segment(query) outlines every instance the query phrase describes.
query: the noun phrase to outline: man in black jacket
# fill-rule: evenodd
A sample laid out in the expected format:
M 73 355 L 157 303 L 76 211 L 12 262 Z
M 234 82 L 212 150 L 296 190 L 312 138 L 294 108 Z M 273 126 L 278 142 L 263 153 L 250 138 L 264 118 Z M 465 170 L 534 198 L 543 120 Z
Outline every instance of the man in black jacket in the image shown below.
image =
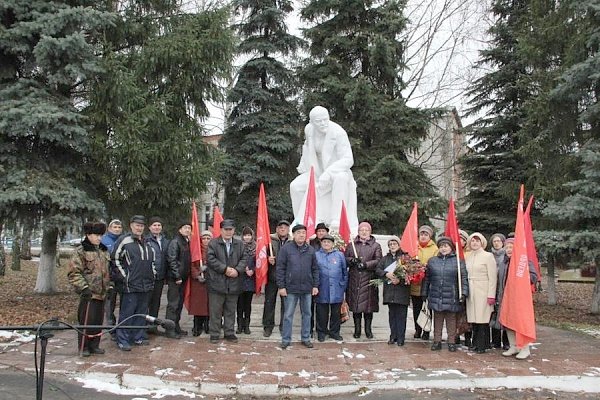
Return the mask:
M 291 238 L 289 234 L 290 223 L 286 220 L 280 220 L 276 227 L 276 233 L 271 235 L 271 247 L 269 250 L 269 256 L 268 279 L 265 288 L 265 296 L 262 322 L 263 326 L 263 337 L 270 337 L 272 333 L 275 323 L 275 312 L 278 289 L 276 278 L 276 258 L 279 251 Z M 279 330 L 282 331 L 284 311 L 284 298 L 280 296 L 280 304 L 281 302 L 280 313 Z M 273 254 L 271 254 L 271 248 Z
M 157 217 L 151 217 L 149 221 L 149 228 L 150 234 L 146 236 L 146 242 L 154 249 L 155 255 L 155 264 L 156 274 L 153 291 L 150 298 L 148 314 L 154 317 L 158 317 L 158 312 L 160 308 L 162 293 L 165 281 L 167 266 L 167 251 L 169 240 L 162 234 L 163 226 L 161 218 Z M 157 334 L 158 330 L 156 326 L 153 326 L 148 329 L 148 334 Z
M 182 312 L 184 297 L 184 288 L 190 272 L 191 260 L 189 238 L 192 229 L 190 221 L 184 221 L 178 225 L 178 231 L 175 236 L 168 245 L 167 258 L 168 269 L 167 274 L 167 283 L 168 287 L 167 294 L 167 305 L 165 318 L 175 322 L 175 329 L 166 329 L 166 337 L 174 339 L 178 339 L 183 335 L 188 335 L 187 331 L 181 329 L 180 324 L 181 310 Z
M 140 326 L 146 325 L 144 317 L 129 318 L 136 314 L 146 314 L 148 310 L 149 299 L 152 291 L 156 274 L 155 267 L 155 256 L 154 251 L 144 240 L 142 236 L 145 225 L 145 218 L 140 215 L 134 215 L 130 221 L 131 233 L 120 237 L 114 245 L 111 257 L 113 264 L 111 273 L 114 281 L 123 283 L 123 295 L 120 302 L 119 323 L 127 319 L 127 325 Z M 117 329 L 117 346 L 124 351 L 131 351 L 131 344 L 140 345 L 149 345 L 144 328 L 137 330 L 131 330 Z
M 238 297 L 242 290 L 242 275 L 245 271 L 246 259 L 243 249 L 243 244 L 241 240 L 233 238 L 235 231 L 235 222 L 230 219 L 225 219 L 220 223 L 221 235 L 209 242 L 207 250 L 207 281 L 209 292 L 209 331 L 211 344 L 218 343 L 221 331 L 221 323 L 223 319 L 223 328 L 225 340 L 236 343 L 238 339 L 234 331 L 235 318 Z

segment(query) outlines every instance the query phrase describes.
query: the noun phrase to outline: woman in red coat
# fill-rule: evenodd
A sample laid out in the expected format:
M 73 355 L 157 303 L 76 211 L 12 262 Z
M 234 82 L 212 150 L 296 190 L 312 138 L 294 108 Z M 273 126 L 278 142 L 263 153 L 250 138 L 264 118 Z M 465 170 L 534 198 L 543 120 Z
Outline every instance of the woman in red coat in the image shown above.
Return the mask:
M 198 336 L 203 332 L 208 333 L 209 320 L 208 293 L 205 274 L 207 263 L 207 246 L 212 237 L 211 231 L 203 231 L 201 237 L 202 264 L 198 263 L 192 263 L 191 272 L 191 297 L 189 314 L 194 316 L 193 329 L 192 331 L 194 336 Z

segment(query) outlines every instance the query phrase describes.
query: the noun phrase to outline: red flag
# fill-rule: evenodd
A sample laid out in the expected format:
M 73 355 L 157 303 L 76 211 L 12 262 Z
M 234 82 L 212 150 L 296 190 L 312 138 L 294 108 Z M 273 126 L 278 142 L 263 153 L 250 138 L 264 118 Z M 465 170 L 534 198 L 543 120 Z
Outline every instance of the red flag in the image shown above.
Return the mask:
M 461 244 L 458 225 L 456 216 L 455 205 L 453 198 L 450 198 L 449 207 L 447 217 L 446 225 L 444 235 L 452 240 L 455 245 L 458 256 L 460 260 L 464 260 L 464 252 Z
M 311 167 L 309 179 L 309 183 L 307 191 L 306 206 L 304 216 L 303 224 L 306 226 L 307 240 L 315 233 L 316 221 L 316 193 L 315 182 L 314 169 L 315 168 Z
M 190 238 L 190 248 L 191 260 L 192 264 L 197 263 L 201 263 L 202 258 L 201 247 L 201 239 L 196 206 L 195 201 L 192 204 L 192 213 L 191 220 L 192 232 Z M 191 278 L 188 278 L 185 285 L 184 290 L 184 305 L 189 312 L 191 300 Z
M 539 262 L 537 255 L 537 251 L 533 237 L 531 217 L 531 211 L 533 199 L 533 195 L 531 195 L 524 216 L 524 224 L 526 239 L 528 256 L 528 260 L 532 262 L 535 268 L 537 273 L 538 281 L 542 280 L 541 279 L 541 272 Z M 535 282 L 532 285 L 532 291 L 535 291 Z
M 402 234 L 400 246 L 403 251 L 407 253 L 413 258 L 417 257 L 418 253 L 418 229 L 417 202 L 414 202 L 413 209 Z
M 534 342 L 536 338 L 535 321 L 532 296 L 530 285 L 530 281 L 525 230 L 523 204 L 524 188 L 522 184 L 520 193 L 515 230 L 514 247 L 507 272 L 506 283 L 501 306 L 500 317 L 500 323 L 507 328 L 515 331 L 516 335 L 516 347 L 520 348 L 527 344 Z
M 221 214 L 218 206 L 214 206 L 213 219 L 213 237 L 215 238 L 220 236 L 221 234 L 221 230 L 220 225 L 223 220 L 223 218 Z
M 255 284 L 257 294 L 260 294 L 263 286 L 267 284 L 268 262 L 268 257 L 267 250 L 271 241 L 267 207 L 264 186 L 261 182 L 259 193 L 257 218 L 256 229 L 256 279 Z
M 339 233 L 342 239 L 344 240 L 345 244 L 349 243 L 351 239 L 351 234 L 347 212 L 345 204 L 345 203 L 342 199 L 342 204 L 340 220 L 339 229 Z

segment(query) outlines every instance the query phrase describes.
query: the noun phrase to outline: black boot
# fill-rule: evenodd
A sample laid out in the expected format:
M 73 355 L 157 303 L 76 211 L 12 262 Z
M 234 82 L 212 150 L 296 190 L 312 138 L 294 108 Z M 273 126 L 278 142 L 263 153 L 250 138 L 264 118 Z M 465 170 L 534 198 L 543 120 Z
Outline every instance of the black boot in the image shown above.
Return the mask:
M 188 334 L 188 332 L 180 327 L 179 322 L 176 323 L 175 332 L 178 334 L 182 336 L 187 336 Z
M 244 328 L 244 322 L 243 318 L 239 318 L 238 316 L 237 321 L 237 325 L 236 334 L 240 334 L 243 332 Z
M 203 317 L 204 319 L 203 325 L 204 331 L 207 334 L 209 334 L 209 317 Z
M 354 332 L 353 337 L 356 338 L 360 338 L 361 336 L 361 324 L 362 314 L 360 313 L 355 313 L 353 314 L 354 324 Z
M 243 333 L 248 335 L 251 334 L 250 327 L 249 329 L 250 322 L 250 318 L 245 318 L 244 321 L 244 329 Z
M 364 314 L 365 318 L 365 335 L 368 339 L 372 339 L 374 337 L 372 331 L 372 326 L 373 314 L 371 313 L 366 313 Z
M 192 332 L 195 337 L 199 336 L 201 332 L 201 323 L 200 318 L 202 318 L 198 316 L 194 316 L 193 321 L 193 327 Z

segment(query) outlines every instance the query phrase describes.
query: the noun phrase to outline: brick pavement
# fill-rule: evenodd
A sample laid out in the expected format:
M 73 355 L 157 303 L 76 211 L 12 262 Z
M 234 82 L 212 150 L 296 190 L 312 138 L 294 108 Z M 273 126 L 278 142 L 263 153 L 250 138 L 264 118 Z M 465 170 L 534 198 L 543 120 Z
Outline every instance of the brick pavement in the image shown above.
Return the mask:
M 211 345 L 206 334 L 198 337 L 187 336 L 180 340 L 169 340 L 162 336 L 151 337 L 151 346 L 136 347 L 129 353 L 119 351 L 107 336 L 100 345 L 108 351 L 105 355 L 83 358 L 77 357 L 75 332 L 62 331 L 49 341 L 46 372 L 117 384 L 126 388 L 143 387 L 149 389 L 173 388 L 192 393 L 208 395 L 279 395 L 320 396 L 363 391 L 368 389 L 471 388 L 541 388 L 564 391 L 600 392 L 600 340 L 586 335 L 538 326 L 538 339 L 532 350 L 532 358 L 522 361 L 501 356 L 501 350 L 491 350 L 485 354 L 476 354 L 463 347 L 453 354 L 446 350 L 431 352 L 430 343 L 409 338 L 404 347 L 388 346 L 387 307 L 383 306 L 373 320 L 375 339 L 352 339 L 352 320 L 342 326 L 343 342 L 326 341 L 309 350 L 299 343 L 299 315 L 295 317 L 294 341 L 286 351 L 279 348 L 280 337 L 276 328 L 271 338 L 263 338 L 260 324 L 262 312 L 262 298 L 256 298 L 253 306 L 252 335 L 241 335 L 238 344 L 222 343 Z M 0 363 L 33 372 L 33 343 L 0 344 Z M 191 317 L 184 317 L 183 327 L 191 330 Z M 409 314 L 408 339 L 413 333 L 412 318 Z

